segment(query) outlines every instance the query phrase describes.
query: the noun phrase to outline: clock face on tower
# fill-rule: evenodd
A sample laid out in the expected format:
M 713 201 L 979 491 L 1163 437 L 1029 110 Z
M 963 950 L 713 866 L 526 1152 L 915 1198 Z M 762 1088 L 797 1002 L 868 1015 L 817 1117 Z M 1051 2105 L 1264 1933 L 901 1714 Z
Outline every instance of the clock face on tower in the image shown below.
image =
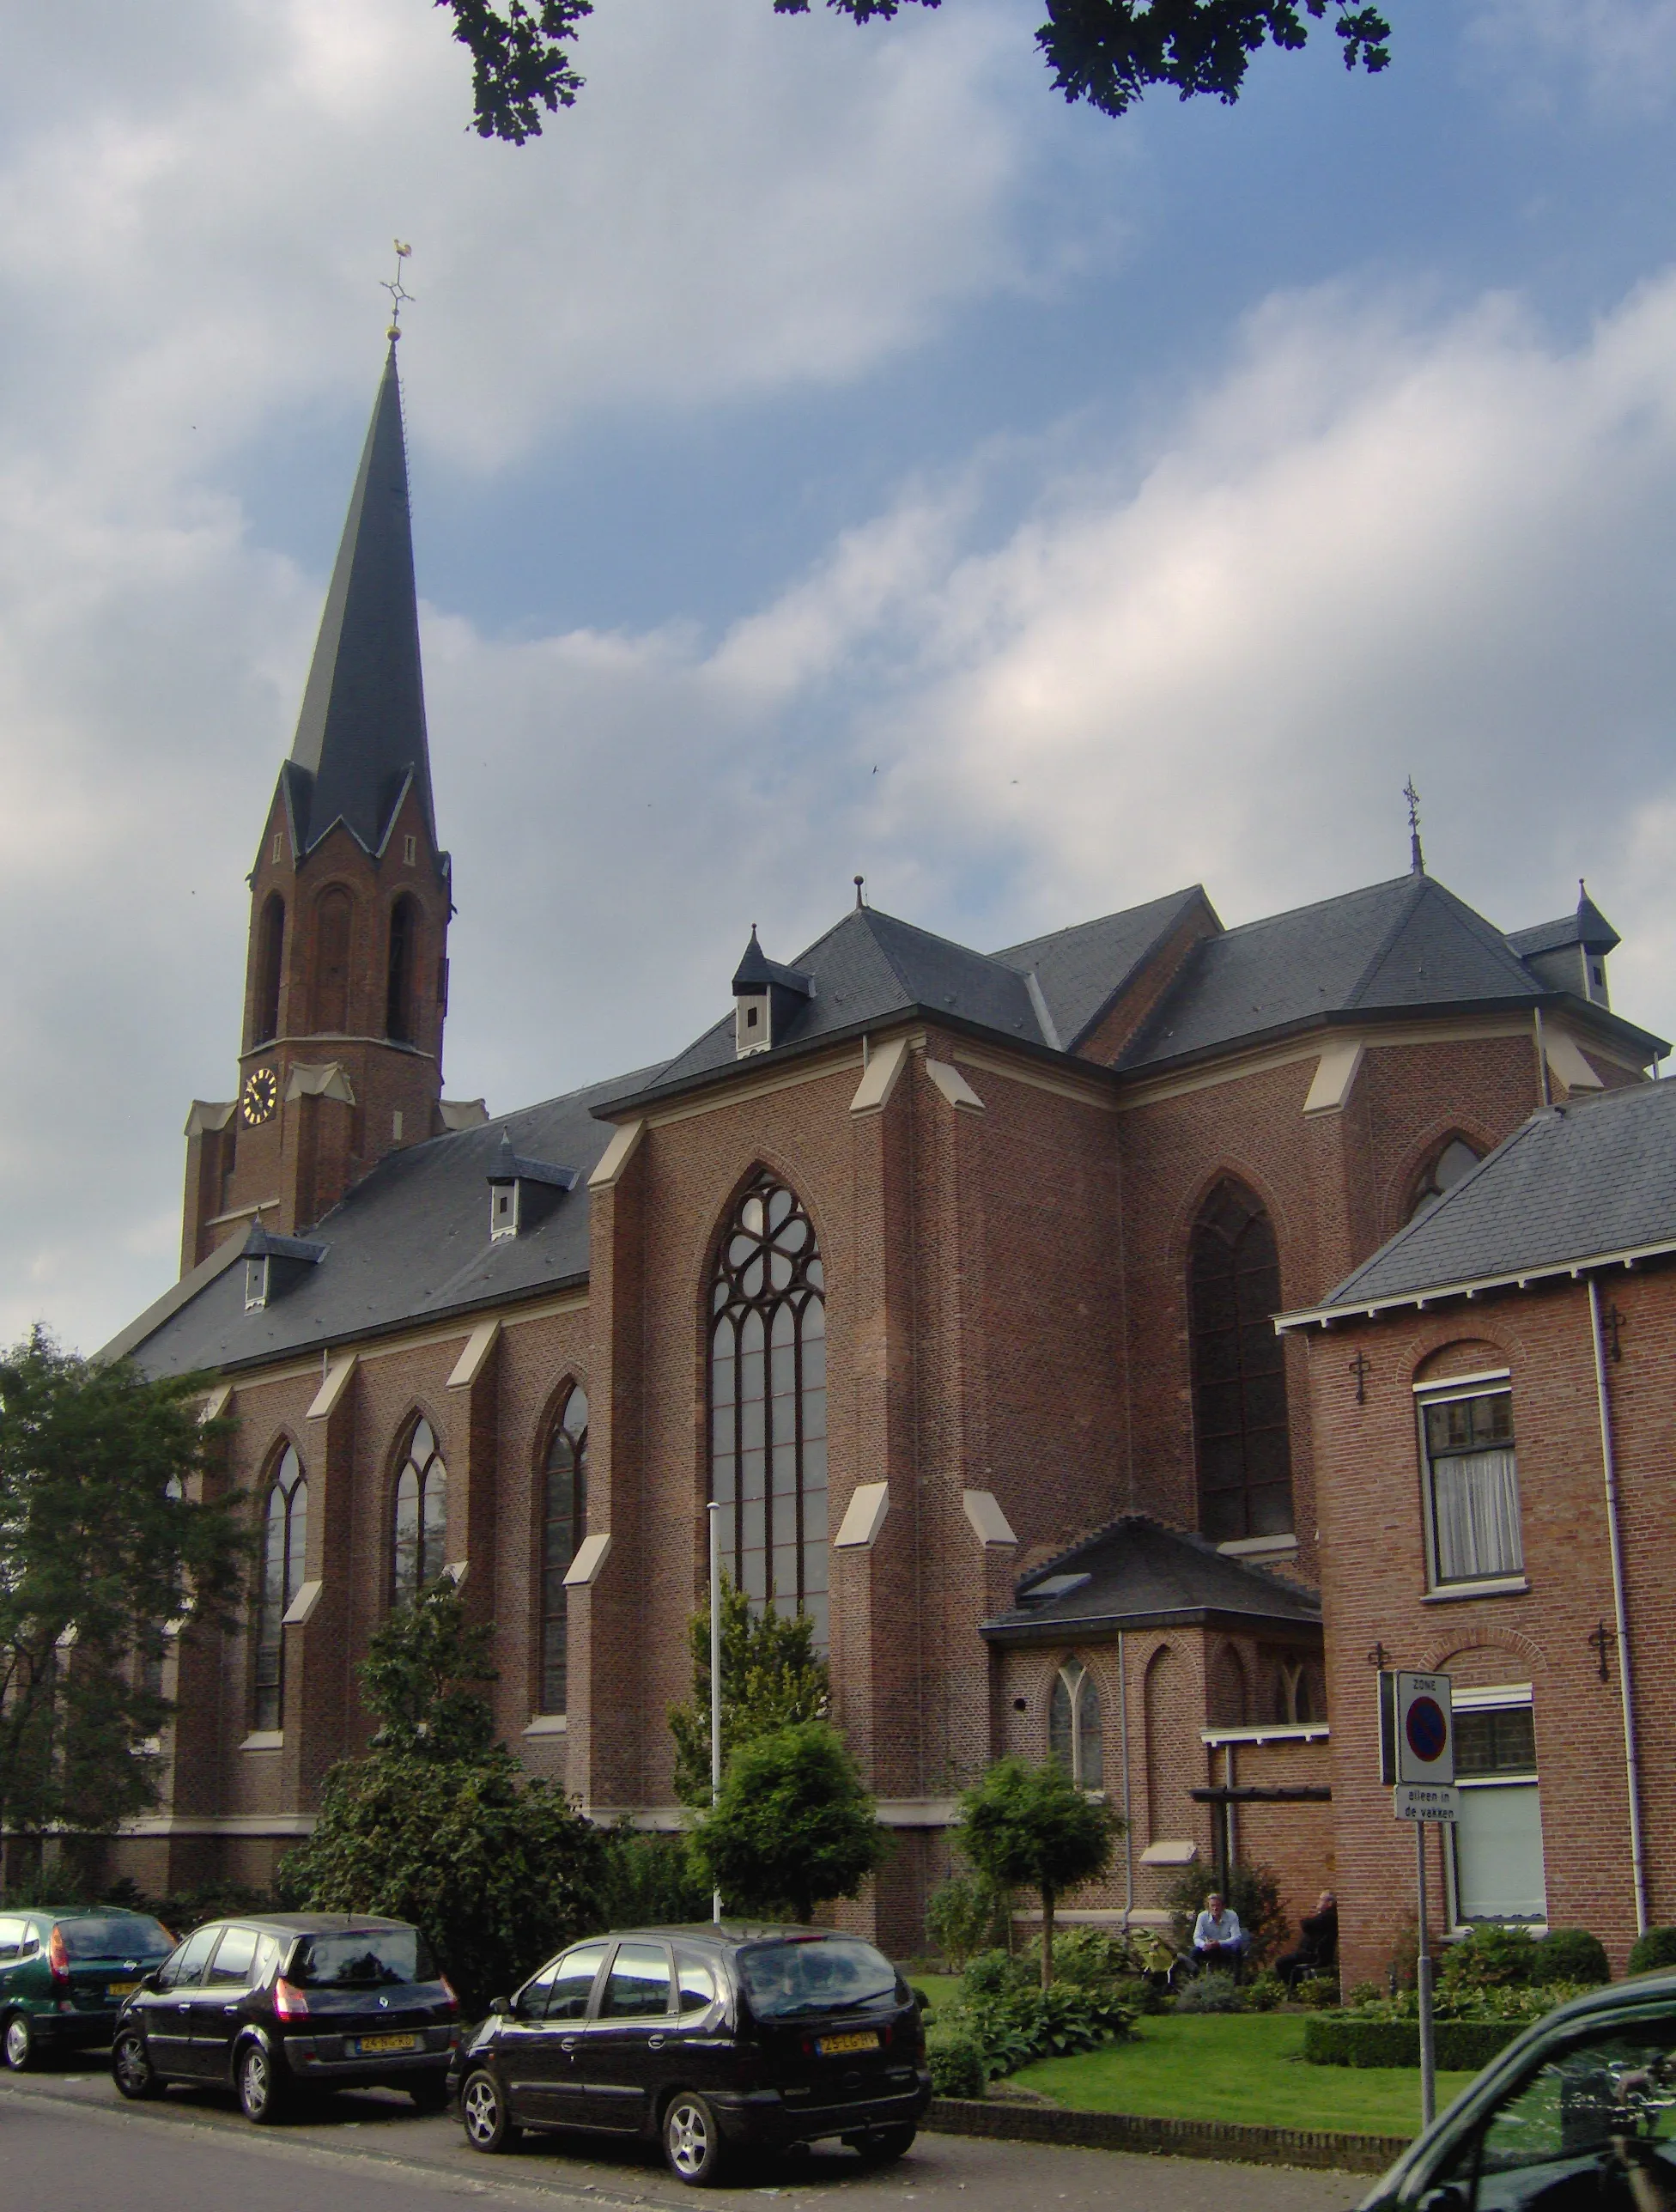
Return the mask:
M 264 1123 L 274 1114 L 278 1102 L 278 1085 L 276 1074 L 271 1067 L 261 1066 L 253 1071 L 245 1083 L 241 1096 L 242 1116 L 246 1124 L 253 1127 Z

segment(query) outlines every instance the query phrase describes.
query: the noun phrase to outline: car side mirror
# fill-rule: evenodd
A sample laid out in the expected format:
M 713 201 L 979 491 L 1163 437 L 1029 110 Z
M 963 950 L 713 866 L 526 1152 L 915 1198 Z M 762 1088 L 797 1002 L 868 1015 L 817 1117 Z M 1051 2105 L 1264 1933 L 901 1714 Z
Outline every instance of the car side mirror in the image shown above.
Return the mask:
M 489 2009 L 490 2014 L 496 2017 L 513 2017 L 513 2008 L 511 2000 L 505 1996 L 497 1996 L 491 2000 Z
M 1461 2189 L 1453 2184 L 1444 2184 L 1430 2189 L 1421 2198 L 1418 2212 L 1466 2212 L 1466 2197 Z

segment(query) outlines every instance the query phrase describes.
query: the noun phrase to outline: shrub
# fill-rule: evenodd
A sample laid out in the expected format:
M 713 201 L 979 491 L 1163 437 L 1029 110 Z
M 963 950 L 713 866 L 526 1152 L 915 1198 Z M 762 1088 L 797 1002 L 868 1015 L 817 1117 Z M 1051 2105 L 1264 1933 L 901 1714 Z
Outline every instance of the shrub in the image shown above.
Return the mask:
M 991 1954 L 969 1969 L 959 2000 L 938 2016 L 937 2031 L 970 2037 L 982 2053 L 987 2079 L 1006 2074 L 1035 2059 L 1092 2050 L 1110 2038 L 1127 2036 L 1134 2022 L 1134 2009 L 1104 1995 L 1057 1983 L 1042 1990 L 1026 1978 L 1029 1970 L 1007 1960 L 1010 1976 L 999 1972 L 995 1962 L 1005 1955 Z M 981 1987 L 971 1986 L 975 1969 Z
M 739 1745 L 730 1759 L 719 1798 L 693 1831 L 691 1846 L 696 1865 L 734 1911 L 754 1914 L 788 1913 L 802 1924 L 810 1923 L 817 1901 L 854 1896 L 890 1850 L 890 1838 L 877 1821 L 875 1806 L 842 1735 L 824 1720 L 813 1720 L 758 1735 Z
M 1322 2013 L 1313 2015 L 1304 2022 L 1304 2058 L 1309 2063 L 1362 2068 L 1418 2066 L 1420 2059 L 1418 2021 L 1381 2021 L 1342 2013 Z M 1522 2031 L 1521 2024 L 1484 2021 L 1439 2021 L 1434 2030 L 1436 2062 L 1440 2069 L 1475 2071 L 1486 2065 Z
M 1436 1978 L 1439 1988 L 1466 1989 L 1527 1985 L 1532 1981 L 1538 1953 L 1536 1945 L 1527 1929 L 1488 1926 L 1478 1929 L 1464 1941 L 1449 1948 L 1443 1955 Z
M 1582 1929 L 1554 1929 L 1537 1942 L 1531 1976 L 1532 1983 L 1543 1986 L 1562 1982 L 1596 1987 L 1611 1980 L 1610 1965 L 1603 1945 L 1594 1935 Z
M 1170 1887 L 1165 1900 L 1172 1911 L 1177 1943 L 1183 1951 L 1190 1948 L 1193 1922 L 1211 1893 L 1219 1888 L 1237 1915 L 1248 1942 L 1246 1957 L 1254 1966 L 1264 1964 L 1284 1939 L 1289 1927 L 1281 1908 L 1278 1876 L 1267 1866 L 1241 1864 L 1230 1869 L 1224 1885 L 1213 1866 L 1196 1863 L 1186 1868 Z
M 934 2094 L 947 2098 L 981 2098 L 988 2078 L 984 2049 L 974 2035 L 958 2026 L 936 2026 L 926 2032 L 927 2057 Z
M 1303 2008 L 1313 2010 L 1335 2009 L 1340 2003 L 1339 1979 L 1335 1971 L 1307 1976 L 1297 1983 L 1291 1993 L 1293 2002 Z
M 926 1917 L 929 1930 L 947 1962 L 959 1972 L 976 1952 L 1004 1942 L 1010 1922 L 1011 1895 L 978 1876 L 956 1873 L 940 1886 L 929 1899 Z
M 1247 2008 L 1258 2012 L 1271 2012 L 1286 1999 L 1288 1993 L 1285 1984 L 1274 1973 L 1266 1972 L 1257 1976 L 1245 1989 L 1244 1997 Z
M 1240 1990 L 1231 1975 L 1211 1970 L 1185 1984 L 1176 1993 L 1174 2004 L 1178 2013 L 1201 2014 L 1234 2013 L 1242 2009 L 1244 2002 Z
M 1676 1967 L 1676 1928 L 1664 1927 L 1649 1929 L 1637 1938 L 1629 1954 L 1627 1971 L 1632 1975 Z
M 713 1903 L 711 1890 L 692 1860 L 683 1836 L 648 1833 L 620 1827 L 607 1834 L 601 1900 L 602 1918 L 610 1926 L 664 1925 L 710 1918 Z
M 1375 1982 L 1365 1981 L 1351 1987 L 1345 1996 L 1344 2002 L 1347 2008 L 1356 2008 L 1381 2002 L 1386 1994 Z
M 1027 1961 L 1014 1958 L 1000 1949 L 981 1953 L 968 1962 L 961 1984 L 961 2000 L 981 1999 L 1030 1988 L 1037 1978 Z

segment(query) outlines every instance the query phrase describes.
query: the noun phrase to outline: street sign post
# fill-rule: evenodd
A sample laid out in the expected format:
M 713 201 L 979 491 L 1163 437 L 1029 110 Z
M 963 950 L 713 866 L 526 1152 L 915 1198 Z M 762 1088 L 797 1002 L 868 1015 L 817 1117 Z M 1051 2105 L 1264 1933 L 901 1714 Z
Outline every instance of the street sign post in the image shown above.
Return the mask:
M 1451 1677 L 1399 1670 L 1381 1683 L 1381 1779 L 1393 1784 L 1394 1816 L 1414 1822 L 1417 1855 L 1418 1983 L 1423 2125 L 1430 2125 L 1436 2114 L 1436 2075 L 1432 1966 L 1429 1946 L 1424 1840 L 1426 1822 L 1453 1823 L 1459 1820 L 1459 1794 L 1455 1788 Z

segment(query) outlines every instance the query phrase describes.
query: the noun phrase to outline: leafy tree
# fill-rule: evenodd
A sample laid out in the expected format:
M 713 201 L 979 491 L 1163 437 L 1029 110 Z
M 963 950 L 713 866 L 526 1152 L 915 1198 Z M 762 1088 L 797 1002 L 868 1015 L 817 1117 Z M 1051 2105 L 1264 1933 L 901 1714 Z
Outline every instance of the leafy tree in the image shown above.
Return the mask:
M 997 1761 L 961 1796 L 959 1839 L 962 1850 L 980 1875 L 998 1888 L 1027 1886 L 1036 1889 L 1042 1905 L 1041 1983 L 1045 1990 L 1052 1982 L 1054 1914 L 1061 1893 L 1105 1872 L 1123 1821 L 1111 1808 L 1080 1790 L 1055 1759 L 1036 1767 L 1015 1754 Z
M 382 1625 L 360 1670 L 366 1703 L 380 1724 L 367 1755 L 339 1762 L 326 1777 L 313 1835 L 282 1863 L 276 1887 L 285 1901 L 313 1910 L 377 1912 L 410 1920 L 422 1929 L 468 2013 L 477 2014 L 574 1936 L 604 1924 L 607 1839 L 544 1781 L 528 1781 L 506 1746 L 493 1741 L 489 1705 L 471 1686 L 494 1680 L 486 1651 L 493 1630 L 467 1627 L 463 1603 L 446 1584 L 432 1584 Z
M 1376 73 L 1388 66 L 1390 26 L 1379 9 L 1355 0 L 1046 0 L 1048 18 L 1035 34 L 1055 87 L 1069 102 L 1086 101 L 1108 115 L 1120 117 L 1152 85 L 1172 88 L 1183 100 L 1208 94 L 1230 105 L 1238 99 L 1253 55 L 1267 44 L 1294 52 L 1307 44 L 1309 22 L 1333 15 L 1346 69 Z M 568 49 L 592 7 L 590 0 L 434 0 L 453 12 L 455 36 L 473 56 L 474 127 L 479 135 L 520 144 L 540 133 L 542 112 L 573 106 L 582 84 Z M 860 23 L 894 17 L 904 3 L 938 8 L 941 0 L 827 0 L 828 6 Z M 809 14 L 812 0 L 773 0 L 774 13 Z
M 764 1734 L 826 1717 L 829 1709 L 829 1680 L 826 1665 L 812 1650 L 813 1623 L 807 1616 L 786 1617 L 768 1607 L 758 1613 L 725 1576 L 722 1583 L 722 1739 L 724 1770 L 740 1745 Z M 681 1802 L 698 1808 L 711 1802 L 709 1611 L 707 1604 L 690 1623 L 695 1693 L 690 1703 L 671 1709 L 669 1721 L 677 1745 L 675 1786 Z
M 825 1721 L 813 1720 L 754 1737 L 738 1746 L 727 1765 L 720 1797 L 692 1832 L 694 1859 L 732 1910 L 755 1914 L 789 1914 L 807 1924 L 817 1901 L 854 1895 L 890 1848 L 887 1834 L 877 1823 L 874 1804 L 840 1735 Z
M 154 1764 L 143 1749 L 173 1710 L 157 1687 L 153 1664 L 163 1656 L 166 1624 L 217 1625 L 228 1617 L 252 1550 L 232 1494 L 205 1501 L 195 1494 L 218 1462 L 229 1425 L 200 1421 L 204 1376 L 149 1380 L 126 1361 L 101 1367 L 62 1351 L 39 1328 L 0 1358 L 0 1829 L 103 1835 L 156 1801 Z

